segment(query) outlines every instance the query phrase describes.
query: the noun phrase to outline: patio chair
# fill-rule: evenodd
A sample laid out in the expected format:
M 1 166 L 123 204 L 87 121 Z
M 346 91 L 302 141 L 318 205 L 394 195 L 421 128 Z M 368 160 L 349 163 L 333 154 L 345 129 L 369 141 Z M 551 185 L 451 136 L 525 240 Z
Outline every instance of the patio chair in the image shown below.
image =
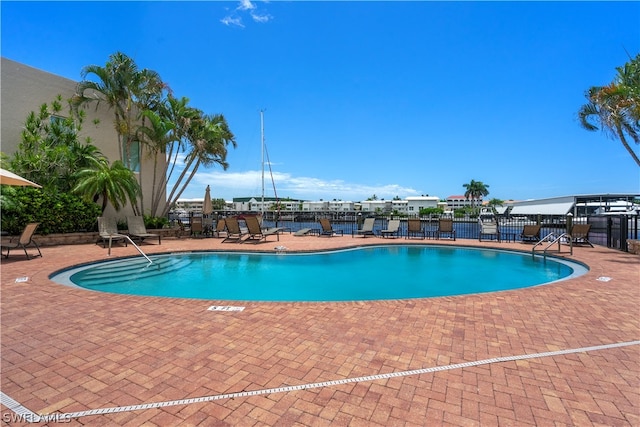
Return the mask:
M 313 230 L 310 228 L 302 228 L 294 233 L 293 235 L 296 236 L 305 236 L 312 232 Z
M 214 235 L 213 234 L 213 218 L 209 216 L 203 218 L 203 235 L 210 236 Z
M 411 218 L 407 220 L 407 233 L 406 238 L 409 239 L 412 237 L 420 237 L 425 240 L 426 234 L 424 229 L 422 228 L 422 224 L 420 218 Z
M 227 232 L 227 236 L 223 239 L 222 243 L 230 241 L 240 243 L 245 235 L 246 234 L 240 227 L 238 219 L 234 217 L 230 217 L 225 219 L 226 228 Z
M 399 235 L 400 224 L 400 220 L 389 220 L 389 221 L 387 225 L 387 229 L 383 230 L 380 231 L 381 234 L 383 238 L 394 236 L 398 237 Z
M 453 224 L 453 219 L 447 218 L 440 218 L 438 223 L 437 238 L 440 239 L 444 235 L 448 235 L 450 239 L 456 240 L 456 231 Z
M 139 239 L 141 243 L 148 238 L 158 239 L 158 244 L 161 245 L 161 236 L 158 234 L 148 233 L 145 226 L 143 217 L 139 216 L 128 216 L 127 219 L 128 234 L 132 239 L 134 238 Z
M 202 217 L 192 217 L 190 221 L 190 233 L 192 237 L 195 236 L 195 237 L 199 236 L 202 237 L 204 232 L 203 221 Z
M 333 237 L 331 236 L 338 235 L 343 235 L 343 231 L 341 230 L 337 230 L 333 229 L 332 225 L 329 219 L 323 218 L 322 217 L 319 221 L 321 225 L 322 229 L 320 231 L 318 235 L 319 237 L 324 236 Z
M 7 251 L 5 258 L 8 258 L 11 249 L 16 249 L 21 248 L 23 249 L 28 260 L 37 257 L 42 257 L 42 255 L 38 245 L 33 239 L 35 231 L 39 225 L 39 223 L 30 223 L 25 226 L 17 242 L 2 242 L 1 249 L 6 249 Z M 31 245 L 35 246 L 39 254 L 37 255 L 30 256 L 26 248 Z
M 541 225 L 524 225 L 522 233 L 521 231 L 520 237 L 522 242 L 531 242 L 535 243 L 540 241 L 540 237 Z
M 365 218 L 364 222 L 361 229 L 356 230 L 354 235 L 352 233 L 352 238 L 355 234 L 359 235 L 361 235 L 364 237 L 369 236 L 367 235 L 375 236 L 375 234 L 373 230 L 375 222 L 375 218 Z
M 262 229 L 259 219 L 255 216 L 245 216 L 245 221 L 248 231 L 249 237 L 242 243 L 249 241 L 253 241 L 255 245 L 264 239 L 266 242 L 267 237 L 275 234 L 279 241 L 279 233 L 282 228 L 274 228 Z
M 112 242 L 116 241 L 124 241 L 126 247 L 127 245 L 127 240 L 128 236 L 118 233 L 117 224 L 114 218 L 108 217 L 99 217 L 97 218 L 99 233 L 99 235 L 102 240 L 103 248 L 106 248 L 106 242 L 109 241 L 109 249 L 112 245 Z
M 483 220 L 482 218 L 478 218 L 480 228 L 479 235 L 479 241 L 482 241 L 483 237 L 489 237 L 489 241 L 490 240 L 495 237 L 495 238 L 499 243 L 501 240 L 500 232 L 498 222 L 494 219 L 487 219 Z
M 226 233 L 226 223 L 225 219 L 220 219 L 216 221 L 216 226 L 212 233 L 213 237 L 221 237 L 220 234 L 222 233 Z
M 592 224 L 574 224 L 571 229 L 570 236 L 569 235 L 570 242 L 574 245 L 584 245 L 588 244 L 592 248 L 594 247 L 588 239 L 588 235 Z

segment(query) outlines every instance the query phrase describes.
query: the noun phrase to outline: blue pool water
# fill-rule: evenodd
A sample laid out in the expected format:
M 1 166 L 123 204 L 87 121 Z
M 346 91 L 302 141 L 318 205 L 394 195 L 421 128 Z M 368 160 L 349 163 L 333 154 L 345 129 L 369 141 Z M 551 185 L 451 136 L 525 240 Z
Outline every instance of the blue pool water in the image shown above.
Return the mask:
M 237 253 L 205 252 L 153 255 L 151 265 L 143 258 L 130 258 L 93 264 L 63 271 L 51 276 L 52 281 L 98 291 L 135 295 L 242 301 L 351 301 L 418 298 L 488 292 L 528 287 L 577 276 L 586 272 L 586 268 L 578 264 L 516 252 L 469 248 L 407 245 L 389 246 L 384 245 L 318 253 Z

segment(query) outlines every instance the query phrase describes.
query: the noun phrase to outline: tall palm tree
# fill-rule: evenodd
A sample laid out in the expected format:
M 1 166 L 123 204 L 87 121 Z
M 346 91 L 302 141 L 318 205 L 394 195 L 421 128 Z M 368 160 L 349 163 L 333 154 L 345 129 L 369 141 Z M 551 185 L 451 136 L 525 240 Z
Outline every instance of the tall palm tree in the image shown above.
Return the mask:
M 75 94 L 72 99 L 72 104 L 77 111 L 78 107 L 95 103 L 97 108 L 101 103 L 105 103 L 114 113 L 114 126 L 116 130 L 118 147 L 120 159 L 127 167 L 137 170 L 140 165 L 134 162 L 133 147 L 140 142 L 137 138 L 137 128 L 140 124 L 142 111 L 155 107 L 161 100 L 163 91 L 166 87 L 157 72 L 147 69 L 139 70 L 134 61 L 122 52 L 116 52 L 110 56 L 104 67 L 93 65 L 84 67 L 81 73 L 82 81 L 78 83 Z M 135 199 L 132 204 L 135 213 L 139 213 L 144 211 L 143 201 L 140 197 L 140 206 Z M 87 79 L 91 74 L 95 80 Z
M 163 212 L 163 216 L 167 214 L 171 205 L 177 201 L 192 179 L 201 165 L 208 166 L 219 164 L 225 171 L 229 166 L 226 160 L 228 144 L 236 147 L 235 135 L 230 131 L 226 118 L 221 114 L 207 115 L 199 112 L 196 118 L 190 116 L 188 127 L 182 128 L 180 132 L 184 132 L 184 138 L 188 145 L 185 149 L 186 153 L 184 168 L 180 174 L 171 192 L 167 198 L 168 202 Z M 188 113 L 193 115 L 193 110 Z
M 628 135 L 636 144 L 640 144 L 640 54 L 639 54 L 622 67 L 616 67 L 617 75 L 612 83 L 606 86 L 593 86 L 584 94 L 589 102 L 581 107 L 578 113 L 578 117 L 583 128 L 590 131 L 595 131 L 601 128 L 607 133 L 618 138 L 639 167 L 640 159 L 627 140 Z
M 475 202 L 483 197 L 489 195 L 488 187 L 490 186 L 485 184 L 480 181 L 476 181 L 472 179 L 470 183 L 466 184 L 463 184 L 463 186 L 466 190 L 464 194 L 466 199 L 471 199 L 472 208 L 475 208 Z
M 153 159 L 153 176 L 150 213 L 153 217 L 157 215 L 161 199 L 166 187 L 166 180 L 158 183 L 156 181 L 158 166 L 161 155 L 164 160 L 163 177 L 166 173 L 167 165 L 166 156 L 167 148 L 171 146 L 176 137 L 174 132 L 175 124 L 154 111 L 147 110 L 143 112 L 144 121 L 143 124 L 138 130 L 141 140 L 144 141 Z
M 82 169 L 76 175 L 77 183 L 72 191 L 82 197 L 86 200 L 96 202 L 102 197 L 102 212 L 104 212 L 109 201 L 116 210 L 120 210 L 128 202 L 133 204 L 140 193 L 140 187 L 133 172 L 124 165 L 121 161 L 117 160 L 109 167 L 107 160 L 103 158 L 102 160 L 95 163 L 94 167 Z

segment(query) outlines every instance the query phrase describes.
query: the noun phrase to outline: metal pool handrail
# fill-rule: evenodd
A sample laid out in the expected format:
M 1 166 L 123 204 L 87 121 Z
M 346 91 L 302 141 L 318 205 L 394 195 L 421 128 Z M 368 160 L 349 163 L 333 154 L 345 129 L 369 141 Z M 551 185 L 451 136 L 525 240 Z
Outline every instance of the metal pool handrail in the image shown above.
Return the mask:
M 124 237 L 135 247 L 140 254 L 146 258 L 146 259 L 150 264 L 153 263 L 151 259 L 141 250 L 139 246 L 134 243 L 130 236 L 126 235 L 121 235 Z M 111 254 L 112 239 L 110 237 L 109 239 L 109 243 L 108 256 L 112 255 Z

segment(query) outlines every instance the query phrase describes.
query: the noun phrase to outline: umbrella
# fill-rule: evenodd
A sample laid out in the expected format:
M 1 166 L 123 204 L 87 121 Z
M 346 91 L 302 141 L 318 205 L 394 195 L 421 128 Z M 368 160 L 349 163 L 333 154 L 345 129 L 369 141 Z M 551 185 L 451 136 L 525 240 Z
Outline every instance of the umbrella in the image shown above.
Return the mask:
M 34 186 L 32 187 L 42 188 L 41 186 L 7 170 L 0 168 L 0 184 L 4 185 L 17 186 Z
M 211 187 L 207 186 L 204 199 L 203 206 L 203 214 L 205 215 L 209 215 L 213 213 L 213 209 L 210 192 L 210 188 Z

